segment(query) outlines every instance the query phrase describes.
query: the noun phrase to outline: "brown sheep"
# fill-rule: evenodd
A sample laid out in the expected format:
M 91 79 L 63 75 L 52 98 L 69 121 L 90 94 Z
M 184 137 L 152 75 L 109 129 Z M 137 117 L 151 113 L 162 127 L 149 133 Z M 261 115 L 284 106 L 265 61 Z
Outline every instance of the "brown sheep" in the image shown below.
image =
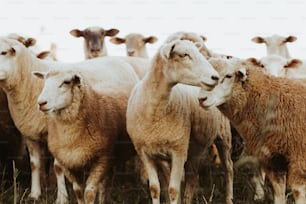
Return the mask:
M 261 167 L 271 182 L 274 190 L 274 204 L 286 204 L 286 199 L 285 194 L 287 182 L 291 188 L 294 196 L 295 203 L 299 204 L 306 203 L 305 192 L 306 194 L 306 164 L 304 155 L 306 143 L 305 135 L 306 127 L 304 123 L 306 115 L 306 90 L 304 85 L 296 80 L 276 77 L 264 74 L 259 68 L 255 69 L 239 62 L 216 59 L 209 61 L 221 75 L 221 83 L 217 85 L 213 91 L 209 92 L 202 90 L 199 96 L 200 105 L 206 108 L 217 106 L 222 113 L 229 118 L 233 125 L 244 139 L 247 151 L 252 155 L 258 158 Z
M 105 193 L 108 174 L 115 156 L 115 143 L 120 138 L 129 138 L 126 129 L 126 108 L 129 94 L 134 84 L 117 81 L 102 83 L 93 87 L 88 84 L 87 79 L 76 72 L 70 71 L 58 71 L 54 70 L 46 73 L 38 72 L 33 73 L 38 77 L 44 79 L 44 87 L 38 99 L 39 108 L 49 116 L 48 141 L 48 147 L 55 158 L 63 169 L 66 176 L 73 185 L 76 196 L 79 203 L 93 204 L 95 200 L 99 185 L 101 185 L 99 190 L 101 194 L 99 197 L 101 203 L 105 203 Z M 86 184 L 84 192 L 82 180 L 85 177 Z M 131 142 L 129 147 L 133 150 Z
M 84 48 L 85 58 L 88 59 L 104 56 L 107 56 L 107 50 L 105 45 L 104 38 L 107 36 L 111 37 L 116 35 L 119 31 L 118 29 L 112 29 L 106 30 L 100 27 L 89 27 L 83 30 L 75 29 L 74 29 L 70 31 L 70 34 L 75 37 L 83 37 L 84 39 Z

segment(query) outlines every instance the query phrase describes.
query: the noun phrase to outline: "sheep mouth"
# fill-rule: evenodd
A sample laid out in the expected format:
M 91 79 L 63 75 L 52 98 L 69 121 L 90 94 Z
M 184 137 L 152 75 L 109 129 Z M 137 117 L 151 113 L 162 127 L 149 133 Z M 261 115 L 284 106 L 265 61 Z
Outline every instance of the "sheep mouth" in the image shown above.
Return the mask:
M 203 98 L 198 98 L 199 104 L 202 108 L 207 109 L 208 109 L 214 105 L 214 103 L 208 104 L 207 103 L 206 99 L 207 101 L 207 97 L 201 97 Z
M 39 110 L 43 112 L 47 112 L 51 110 L 45 107 L 41 106 L 40 105 Z
M 217 83 L 211 84 L 207 84 L 209 83 L 202 82 L 203 87 L 202 85 L 202 87 L 206 89 L 204 90 L 210 91 L 214 89 L 216 87 Z

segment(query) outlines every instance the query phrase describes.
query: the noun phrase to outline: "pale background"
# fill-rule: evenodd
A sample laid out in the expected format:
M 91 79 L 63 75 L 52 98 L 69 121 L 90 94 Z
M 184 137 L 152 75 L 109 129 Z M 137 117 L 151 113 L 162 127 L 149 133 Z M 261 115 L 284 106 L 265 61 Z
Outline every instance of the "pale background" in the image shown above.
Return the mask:
M 306 59 L 306 1 L 298 0 L 188 0 L 81 0 L 0 0 L 0 22 L 1 28 L 0 35 L 5 35 L 13 32 L 36 38 L 41 49 L 49 49 L 50 43 L 54 41 L 58 46 L 57 58 L 62 61 L 71 62 L 84 60 L 83 47 L 83 39 L 73 37 L 68 33 L 73 28 L 83 29 L 89 26 L 100 26 L 106 29 L 115 28 L 121 30 L 117 36 L 122 37 L 131 32 L 139 32 L 146 36 L 155 34 L 159 39 L 157 43 L 148 45 L 149 56 L 153 55 L 168 35 L 177 31 L 190 31 L 206 36 L 208 40 L 206 45 L 215 52 L 232 55 L 243 58 L 264 56 L 266 52 L 264 45 L 251 42 L 251 38 L 258 35 L 265 36 L 276 34 L 287 36 L 294 35 L 298 37 L 297 42 L 287 44 L 292 57 Z M 109 55 L 125 55 L 125 46 L 111 44 L 106 37 L 106 43 Z

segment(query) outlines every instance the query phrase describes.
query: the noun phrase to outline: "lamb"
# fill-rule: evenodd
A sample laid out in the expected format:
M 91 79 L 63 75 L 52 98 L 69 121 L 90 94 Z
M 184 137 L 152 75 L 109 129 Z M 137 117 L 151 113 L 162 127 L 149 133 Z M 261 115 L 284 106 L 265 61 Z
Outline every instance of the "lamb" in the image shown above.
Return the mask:
M 40 180 L 39 173 L 41 166 L 40 159 L 41 151 L 39 143 L 46 141 L 47 132 L 47 116 L 37 109 L 37 98 L 42 89 L 43 83 L 37 79 L 33 78 L 31 74 L 32 71 L 46 71 L 55 67 L 61 67 L 65 69 L 73 68 L 80 72 L 89 79 L 93 84 L 102 81 L 113 80 L 136 83 L 139 79 L 133 68 L 132 62 L 130 64 L 131 59 L 120 57 L 109 57 L 93 59 L 78 63 L 70 64 L 65 64 L 49 60 L 42 60 L 38 59 L 24 46 L 19 42 L 15 40 L 7 38 L 0 38 L 0 86 L 7 95 L 10 114 L 17 128 L 23 136 L 30 153 L 31 171 L 31 188 L 30 197 L 37 199 L 41 194 Z M 55 171 L 58 181 L 58 192 L 57 203 L 63 203 L 67 201 L 67 193 L 65 188 L 64 177 L 60 171 Z M 58 169 L 56 165 L 54 169 Z
M 274 35 L 267 37 L 263 37 L 257 36 L 251 39 L 253 42 L 258 43 L 265 43 L 267 47 L 266 46 L 267 51 L 267 55 L 274 54 L 281 56 L 287 59 L 290 59 L 291 57 L 288 50 L 286 43 L 289 42 L 293 42 L 297 40 L 297 37 L 291 35 L 287 37 L 285 37 L 274 34 Z
M 125 44 L 126 46 L 126 50 L 127 56 L 131 56 L 138 57 L 148 58 L 148 55 L 146 47 L 146 43 L 154 44 L 157 40 L 158 39 L 154 36 L 145 37 L 141 34 L 135 33 L 131 33 L 123 38 L 115 37 L 111 38 L 111 40 L 110 41 L 115 44 Z
M 280 77 L 293 78 L 306 78 L 306 69 L 305 64 L 302 60 L 298 59 L 287 59 L 278 55 L 276 55 L 272 54 L 264 57 L 259 60 L 255 58 L 251 58 L 247 59 L 248 62 L 257 67 L 262 67 L 265 72 L 274 76 Z
M 128 98 L 130 91 L 135 83 L 126 83 L 118 81 L 105 82 L 92 87 L 86 78 L 74 71 L 68 70 L 63 71 L 57 70 L 52 70 L 48 72 L 32 72 L 35 76 L 44 80 L 44 87 L 37 101 L 40 110 L 49 116 L 48 141 L 48 146 L 51 152 L 62 168 L 64 169 L 65 175 L 73 185 L 76 196 L 79 203 L 93 204 L 95 200 L 98 187 L 100 184 L 100 203 L 104 203 L 107 180 L 112 161 L 116 159 L 115 152 L 115 143 L 120 138 L 129 138 L 126 129 L 126 122 L 125 117 Z M 84 173 L 86 183 L 85 192 L 82 186 L 82 178 Z M 130 148 L 133 149 L 132 143 Z
M 258 158 L 261 167 L 271 182 L 274 190 L 274 204 L 286 204 L 285 192 L 286 188 L 286 182 L 291 187 L 296 204 L 306 203 L 305 193 L 306 191 L 305 169 L 306 164 L 304 156 L 306 142 L 304 135 L 306 128 L 304 124 L 304 120 L 306 113 L 306 108 L 305 104 L 306 96 L 306 90 L 304 85 L 296 80 L 276 77 L 265 74 L 262 70 L 232 61 L 227 61 L 219 59 L 210 60 L 210 62 L 219 73 L 221 77 L 221 83 L 218 84 L 213 91 L 209 92 L 202 89 L 199 95 L 199 99 L 200 105 L 206 109 L 210 107 L 217 107 L 231 122 L 237 130 L 244 138 L 246 144 L 246 148 L 250 154 Z M 290 118 L 288 121 L 288 113 L 290 113 Z
M 86 59 L 90 59 L 103 56 L 108 56 L 107 51 L 104 40 L 105 36 L 109 36 L 111 37 L 116 35 L 119 31 L 118 29 L 114 29 L 114 28 L 106 30 L 100 27 L 89 27 L 85 29 L 84 30 L 74 29 L 70 31 L 70 34 L 75 37 L 83 37 L 84 39 L 84 51 L 85 57 Z
M 233 194 L 232 183 L 233 176 L 232 167 L 232 163 L 230 157 L 231 140 L 229 123 L 217 109 L 207 111 L 203 111 L 198 105 L 197 97 L 196 97 L 198 89 L 187 85 L 198 86 L 211 90 L 218 82 L 218 76 L 211 66 L 200 53 L 194 44 L 187 40 L 175 40 L 163 45 L 152 60 L 152 64 L 150 69 L 144 78 L 136 84 L 129 98 L 127 110 L 127 129 L 132 141 L 139 156 L 143 163 L 149 178 L 149 187 L 153 204 L 160 204 L 160 184 L 157 173 L 155 162 L 159 160 L 171 161 L 171 172 L 168 190 L 170 204 L 178 203 L 180 195 L 180 186 L 184 176 L 184 164 L 186 167 L 186 185 L 183 199 L 183 203 L 191 203 L 196 182 L 198 178 L 198 164 L 200 155 L 211 145 L 217 136 L 222 139 L 219 147 L 222 147 L 222 151 L 221 158 L 225 165 L 226 185 L 226 203 L 232 203 Z

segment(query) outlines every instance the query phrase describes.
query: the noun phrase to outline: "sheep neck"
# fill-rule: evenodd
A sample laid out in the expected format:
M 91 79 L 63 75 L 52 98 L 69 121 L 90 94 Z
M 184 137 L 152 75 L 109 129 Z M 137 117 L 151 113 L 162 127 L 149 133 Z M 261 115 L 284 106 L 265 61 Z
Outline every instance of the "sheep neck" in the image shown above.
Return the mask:
M 168 106 L 172 88 L 176 85 L 174 83 L 169 81 L 164 75 L 163 70 L 162 70 L 164 66 L 166 66 L 162 61 L 161 56 L 157 55 L 156 55 L 152 65 L 151 69 L 146 77 L 144 78 L 143 85 L 144 90 L 148 90 L 149 91 L 145 91 L 146 96 L 145 97 L 150 100 L 150 104 L 152 108 L 153 111 L 159 110 L 165 113 L 166 113 L 167 106 Z
M 67 124 L 78 125 L 82 118 L 81 119 L 82 114 L 80 114 L 80 110 L 82 110 L 82 107 L 85 102 L 86 104 L 86 97 L 84 97 L 84 94 L 85 88 L 83 84 L 81 87 L 75 86 L 73 88 L 73 97 L 72 102 L 69 106 L 59 110 L 55 111 L 55 116 L 57 120 L 63 122 L 61 123 Z
M 17 127 L 24 135 L 29 136 L 37 134 L 38 132 L 45 131 L 44 116 L 37 108 L 37 98 L 41 90 L 43 85 L 43 81 L 33 77 L 31 72 L 35 70 L 45 71 L 47 68 L 45 64 L 30 53 L 25 47 L 24 50 L 20 50 L 15 60 L 18 62 L 12 70 L 14 70 L 9 77 L 5 83 L 4 90 L 7 94 L 9 110 L 12 117 Z M 37 126 L 33 127 L 33 124 L 37 124 Z M 35 120 L 37 122 L 30 123 Z M 28 120 L 25 122 L 25 118 Z
M 269 128 L 270 125 L 275 126 L 275 120 L 277 120 L 278 114 L 276 107 L 278 104 L 281 97 L 281 91 L 277 84 L 273 84 L 271 77 L 264 74 L 257 70 L 248 69 L 248 81 L 242 86 L 238 83 L 234 85 L 232 96 L 226 103 L 218 107 L 223 114 L 228 117 L 233 125 L 238 131 L 241 136 L 245 139 L 247 148 L 252 154 L 256 154 L 263 144 L 267 137 L 270 133 Z M 272 86 L 268 86 L 265 84 L 272 84 Z M 281 127 L 279 130 L 273 130 L 276 131 L 281 131 Z

